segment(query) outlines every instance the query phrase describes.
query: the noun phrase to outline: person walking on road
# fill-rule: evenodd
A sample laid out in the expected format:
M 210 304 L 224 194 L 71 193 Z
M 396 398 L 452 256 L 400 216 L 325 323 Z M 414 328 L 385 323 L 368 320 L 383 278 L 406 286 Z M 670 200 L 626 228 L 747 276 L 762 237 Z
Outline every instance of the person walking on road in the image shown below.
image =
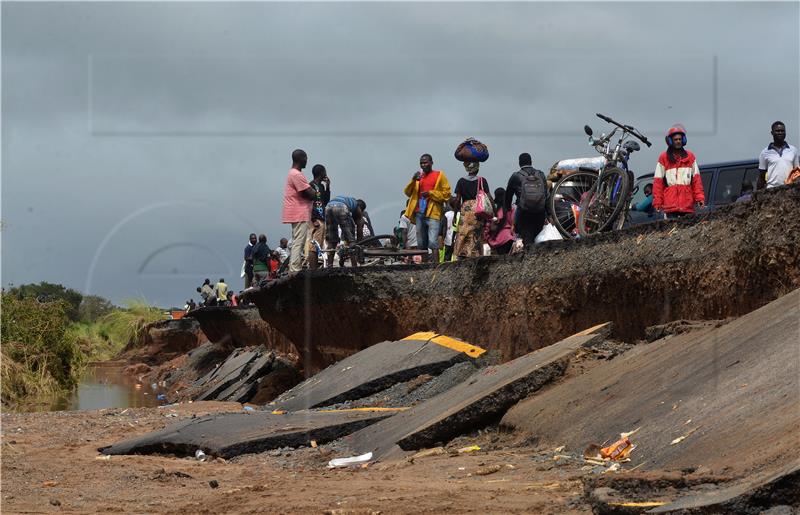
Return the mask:
M 673 219 L 689 214 L 694 214 L 695 206 L 702 207 L 706 204 L 699 168 L 694 154 L 685 148 L 687 140 L 684 126 L 676 125 L 669 129 L 665 138 L 667 149 L 659 157 L 656 167 L 653 184 L 653 209 L 663 213 L 665 219 Z
M 306 241 L 311 212 L 312 203 L 315 198 L 314 192 L 302 171 L 306 167 L 308 159 L 305 151 L 298 149 L 292 153 L 292 167 L 288 173 L 284 191 L 282 223 L 291 224 L 292 232 L 292 243 L 290 257 L 289 273 L 298 273 L 302 268 Z
M 420 171 L 414 173 L 410 182 L 405 186 L 404 193 L 409 199 L 404 215 L 416 224 L 418 248 L 423 249 L 428 249 L 429 253 L 424 259 L 430 262 L 435 262 L 438 258 L 438 238 L 444 203 L 448 201 L 451 195 L 451 187 L 444 173 L 438 170 L 433 170 L 433 160 L 431 154 L 423 154 L 420 158 Z
M 516 196 L 516 212 L 512 220 L 516 233 L 522 240 L 524 245 L 533 245 L 536 235 L 542 230 L 546 217 L 547 184 L 545 174 L 540 170 L 533 168 L 531 155 L 527 153 L 521 153 L 518 159 L 520 169 L 512 174 L 505 190 L 505 196 L 503 204 L 503 212 L 505 217 L 512 217 L 512 201 Z

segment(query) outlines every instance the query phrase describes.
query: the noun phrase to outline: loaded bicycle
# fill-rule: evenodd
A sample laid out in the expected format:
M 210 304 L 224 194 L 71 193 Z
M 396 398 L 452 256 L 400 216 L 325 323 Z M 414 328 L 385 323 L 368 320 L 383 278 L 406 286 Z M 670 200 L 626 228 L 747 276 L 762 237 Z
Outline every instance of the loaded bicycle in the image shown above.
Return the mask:
M 628 167 L 629 156 L 642 148 L 632 137 L 637 139 L 649 147 L 651 143 L 634 127 L 620 123 L 598 112 L 597 117 L 615 126 L 610 133 L 594 138 L 592 129 L 587 125 L 583 128 L 589 139 L 589 143 L 601 155 L 593 158 L 568 159 L 560 161 L 551 168 L 550 178 L 555 181 L 548 200 L 551 221 L 564 237 L 574 238 L 612 229 L 621 229 L 626 220 L 630 199 L 632 195 L 633 173 Z M 620 130 L 619 138 L 614 144 L 614 138 Z

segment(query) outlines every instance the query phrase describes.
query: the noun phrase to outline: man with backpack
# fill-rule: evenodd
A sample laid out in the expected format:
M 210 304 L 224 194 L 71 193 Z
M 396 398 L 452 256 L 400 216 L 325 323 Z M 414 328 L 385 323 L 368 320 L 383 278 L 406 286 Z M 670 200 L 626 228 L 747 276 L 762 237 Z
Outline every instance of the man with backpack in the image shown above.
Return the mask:
M 522 153 L 519 157 L 520 170 L 512 174 L 508 182 L 505 195 L 503 209 L 505 216 L 511 216 L 512 197 L 516 196 L 516 213 L 514 223 L 516 234 L 521 237 L 525 245 L 533 244 L 536 236 L 542 229 L 546 218 L 547 182 L 543 172 L 532 167 L 532 159 L 529 153 Z

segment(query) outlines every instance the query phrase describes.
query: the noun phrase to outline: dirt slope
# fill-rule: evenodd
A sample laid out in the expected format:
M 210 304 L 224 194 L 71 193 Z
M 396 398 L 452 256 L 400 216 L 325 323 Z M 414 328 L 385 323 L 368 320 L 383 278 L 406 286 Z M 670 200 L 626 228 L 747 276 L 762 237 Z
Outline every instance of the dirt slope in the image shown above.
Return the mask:
M 581 328 L 612 320 L 617 337 L 630 341 L 644 336 L 645 327 L 678 319 L 718 319 L 745 314 L 800 286 L 800 187 L 786 187 L 759 193 L 752 202 L 731 205 L 708 216 L 677 222 L 662 222 L 578 241 L 553 242 L 534 248 L 525 255 L 473 259 L 439 266 L 415 266 L 352 270 L 335 269 L 305 272 L 247 295 L 258 306 L 261 316 L 296 344 L 305 361 L 324 362 L 339 359 L 379 341 L 399 339 L 417 331 L 431 330 L 457 337 L 488 349 L 499 349 L 506 360 L 553 343 Z

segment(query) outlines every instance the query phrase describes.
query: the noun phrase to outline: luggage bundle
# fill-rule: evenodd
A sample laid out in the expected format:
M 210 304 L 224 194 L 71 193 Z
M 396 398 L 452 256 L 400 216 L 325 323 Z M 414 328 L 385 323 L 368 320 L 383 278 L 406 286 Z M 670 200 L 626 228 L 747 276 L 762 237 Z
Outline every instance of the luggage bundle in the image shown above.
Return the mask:
M 464 162 L 485 162 L 489 157 L 488 146 L 473 138 L 469 138 L 458 146 L 454 154 L 455 158 L 459 161 Z

